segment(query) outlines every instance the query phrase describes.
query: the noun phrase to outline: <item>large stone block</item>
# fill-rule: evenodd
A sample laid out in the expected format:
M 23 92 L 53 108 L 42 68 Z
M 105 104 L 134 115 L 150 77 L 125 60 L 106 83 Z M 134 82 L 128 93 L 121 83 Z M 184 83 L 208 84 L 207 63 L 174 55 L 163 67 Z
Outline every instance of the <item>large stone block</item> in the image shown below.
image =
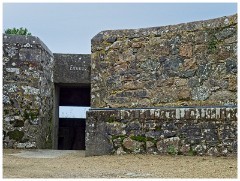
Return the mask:
M 90 84 L 90 82 L 91 66 L 90 68 L 91 59 L 90 55 L 86 54 L 54 54 L 54 61 L 55 63 L 53 72 L 54 74 L 54 82 L 57 83 L 76 83 L 74 84 L 81 83 Z

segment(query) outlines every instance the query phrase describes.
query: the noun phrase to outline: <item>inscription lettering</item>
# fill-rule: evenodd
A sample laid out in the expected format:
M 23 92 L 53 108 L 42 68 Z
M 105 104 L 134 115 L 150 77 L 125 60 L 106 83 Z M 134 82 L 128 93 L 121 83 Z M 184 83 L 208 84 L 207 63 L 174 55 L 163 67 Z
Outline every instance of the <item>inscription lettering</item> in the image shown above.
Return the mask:
M 73 65 L 70 65 L 70 66 L 69 70 L 72 71 L 85 71 L 87 69 L 84 67 L 77 67 Z

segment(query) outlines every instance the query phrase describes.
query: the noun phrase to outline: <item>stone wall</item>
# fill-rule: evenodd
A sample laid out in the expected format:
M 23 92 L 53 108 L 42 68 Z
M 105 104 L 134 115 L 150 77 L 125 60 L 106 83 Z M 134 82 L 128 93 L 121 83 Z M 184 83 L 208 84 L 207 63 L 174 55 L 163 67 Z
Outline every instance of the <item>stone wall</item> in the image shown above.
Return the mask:
M 89 156 L 95 155 L 114 154 L 138 153 L 159 154 L 169 154 L 173 155 L 177 154 L 188 155 L 204 155 L 225 156 L 235 154 L 237 153 L 237 107 L 190 107 L 186 108 L 178 107 L 161 107 L 163 108 L 139 109 L 118 109 L 92 110 L 88 112 L 88 115 L 86 131 L 86 155 Z
M 52 126 L 53 93 L 54 89 L 53 84 L 53 56 L 50 50 L 43 44 L 39 38 L 32 36 L 8 35 L 3 34 L 3 148 L 52 148 Z
M 92 69 L 91 74 L 92 96 L 92 108 L 104 108 L 108 107 L 112 108 L 121 107 L 133 108 L 140 107 L 145 107 L 191 105 L 236 105 L 237 95 L 237 15 L 209 20 L 168 26 L 138 29 L 132 30 L 123 30 L 103 31 L 96 35 L 92 40 Z
M 175 25 L 161 27 L 147 28 L 132 30 L 117 30 L 100 32 L 92 39 L 91 90 L 92 95 L 91 110 L 87 113 L 86 132 L 86 155 L 122 154 L 131 153 L 172 154 L 195 155 L 228 155 L 237 152 L 237 48 L 237 15 L 209 20 Z
M 33 36 L 3 35 L 3 148 L 51 148 L 58 143 L 51 143 L 57 136 L 57 117 L 58 96 L 55 90 L 64 84 L 89 86 L 91 73 L 91 110 L 87 113 L 86 128 L 86 155 L 120 154 L 131 153 L 172 154 L 195 155 L 228 155 L 237 152 L 237 15 L 215 19 L 169 26 L 130 30 L 124 30 L 104 31 L 95 36 L 92 40 L 91 69 L 89 55 L 52 54 L 39 38 Z

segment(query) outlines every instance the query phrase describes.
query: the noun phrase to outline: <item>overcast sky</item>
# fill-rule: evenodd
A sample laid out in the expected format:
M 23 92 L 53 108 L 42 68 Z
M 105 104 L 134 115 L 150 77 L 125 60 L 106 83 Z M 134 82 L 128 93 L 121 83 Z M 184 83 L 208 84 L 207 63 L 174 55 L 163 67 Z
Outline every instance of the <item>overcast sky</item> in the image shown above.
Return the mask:
M 3 30 L 9 28 L 18 27 L 25 27 L 34 35 L 39 37 L 48 47 L 53 53 L 78 53 L 86 54 L 91 53 L 91 38 L 101 31 L 113 29 L 126 29 L 150 27 L 168 25 L 220 17 L 237 13 L 237 3 L 199 3 L 149 3 L 124 3 L 119 4 L 103 3 L 99 4 L 93 3 L 89 4 L 85 3 L 79 3 L 51 4 L 47 3 L 43 4 L 25 4 L 23 3 L 19 4 L 13 3 L 9 4 L 3 3 Z

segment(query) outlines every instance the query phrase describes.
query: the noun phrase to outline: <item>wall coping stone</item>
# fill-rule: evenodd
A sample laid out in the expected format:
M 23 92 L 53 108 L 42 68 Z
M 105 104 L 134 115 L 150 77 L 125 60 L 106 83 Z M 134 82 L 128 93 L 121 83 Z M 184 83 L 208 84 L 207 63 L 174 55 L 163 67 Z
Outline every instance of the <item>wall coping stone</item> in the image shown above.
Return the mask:
M 236 108 L 239 106 L 235 105 L 228 105 L 224 106 L 219 105 L 215 106 L 167 106 L 155 107 L 151 107 L 135 108 L 90 108 L 89 111 L 100 111 L 107 110 L 111 111 L 111 110 L 115 111 L 120 110 L 140 110 L 157 109 L 182 109 L 180 108 L 185 109 L 186 107 L 186 109 L 190 108 L 189 109 L 195 108 L 199 109 L 214 108 Z
M 199 30 L 210 29 L 214 29 L 216 28 L 229 26 L 235 24 L 237 24 L 237 18 L 238 14 L 233 14 L 235 15 L 225 16 L 221 17 L 212 19 L 196 21 L 192 22 L 175 24 L 176 25 L 170 25 L 155 27 L 151 27 L 135 29 L 128 29 L 110 30 L 106 30 L 102 31 L 93 37 L 91 40 L 92 47 L 95 45 L 101 44 L 103 42 L 102 41 L 106 40 L 110 37 L 123 38 L 121 37 L 130 38 L 136 38 L 149 36 L 153 35 L 154 36 L 161 36 L 161 34 L 166 33 L 170 33 L 174 32 L 176 33 L 180 31 L 186 31 L 191 32 Z
M 24 35 L 15 35 L 3 34 L 3 44 L 11 43 L 12 44 L 17 43 L 22 44 L 39 45 L 52 56 L 53 56 L 53 54 L 49 48 L 36 36 Z

